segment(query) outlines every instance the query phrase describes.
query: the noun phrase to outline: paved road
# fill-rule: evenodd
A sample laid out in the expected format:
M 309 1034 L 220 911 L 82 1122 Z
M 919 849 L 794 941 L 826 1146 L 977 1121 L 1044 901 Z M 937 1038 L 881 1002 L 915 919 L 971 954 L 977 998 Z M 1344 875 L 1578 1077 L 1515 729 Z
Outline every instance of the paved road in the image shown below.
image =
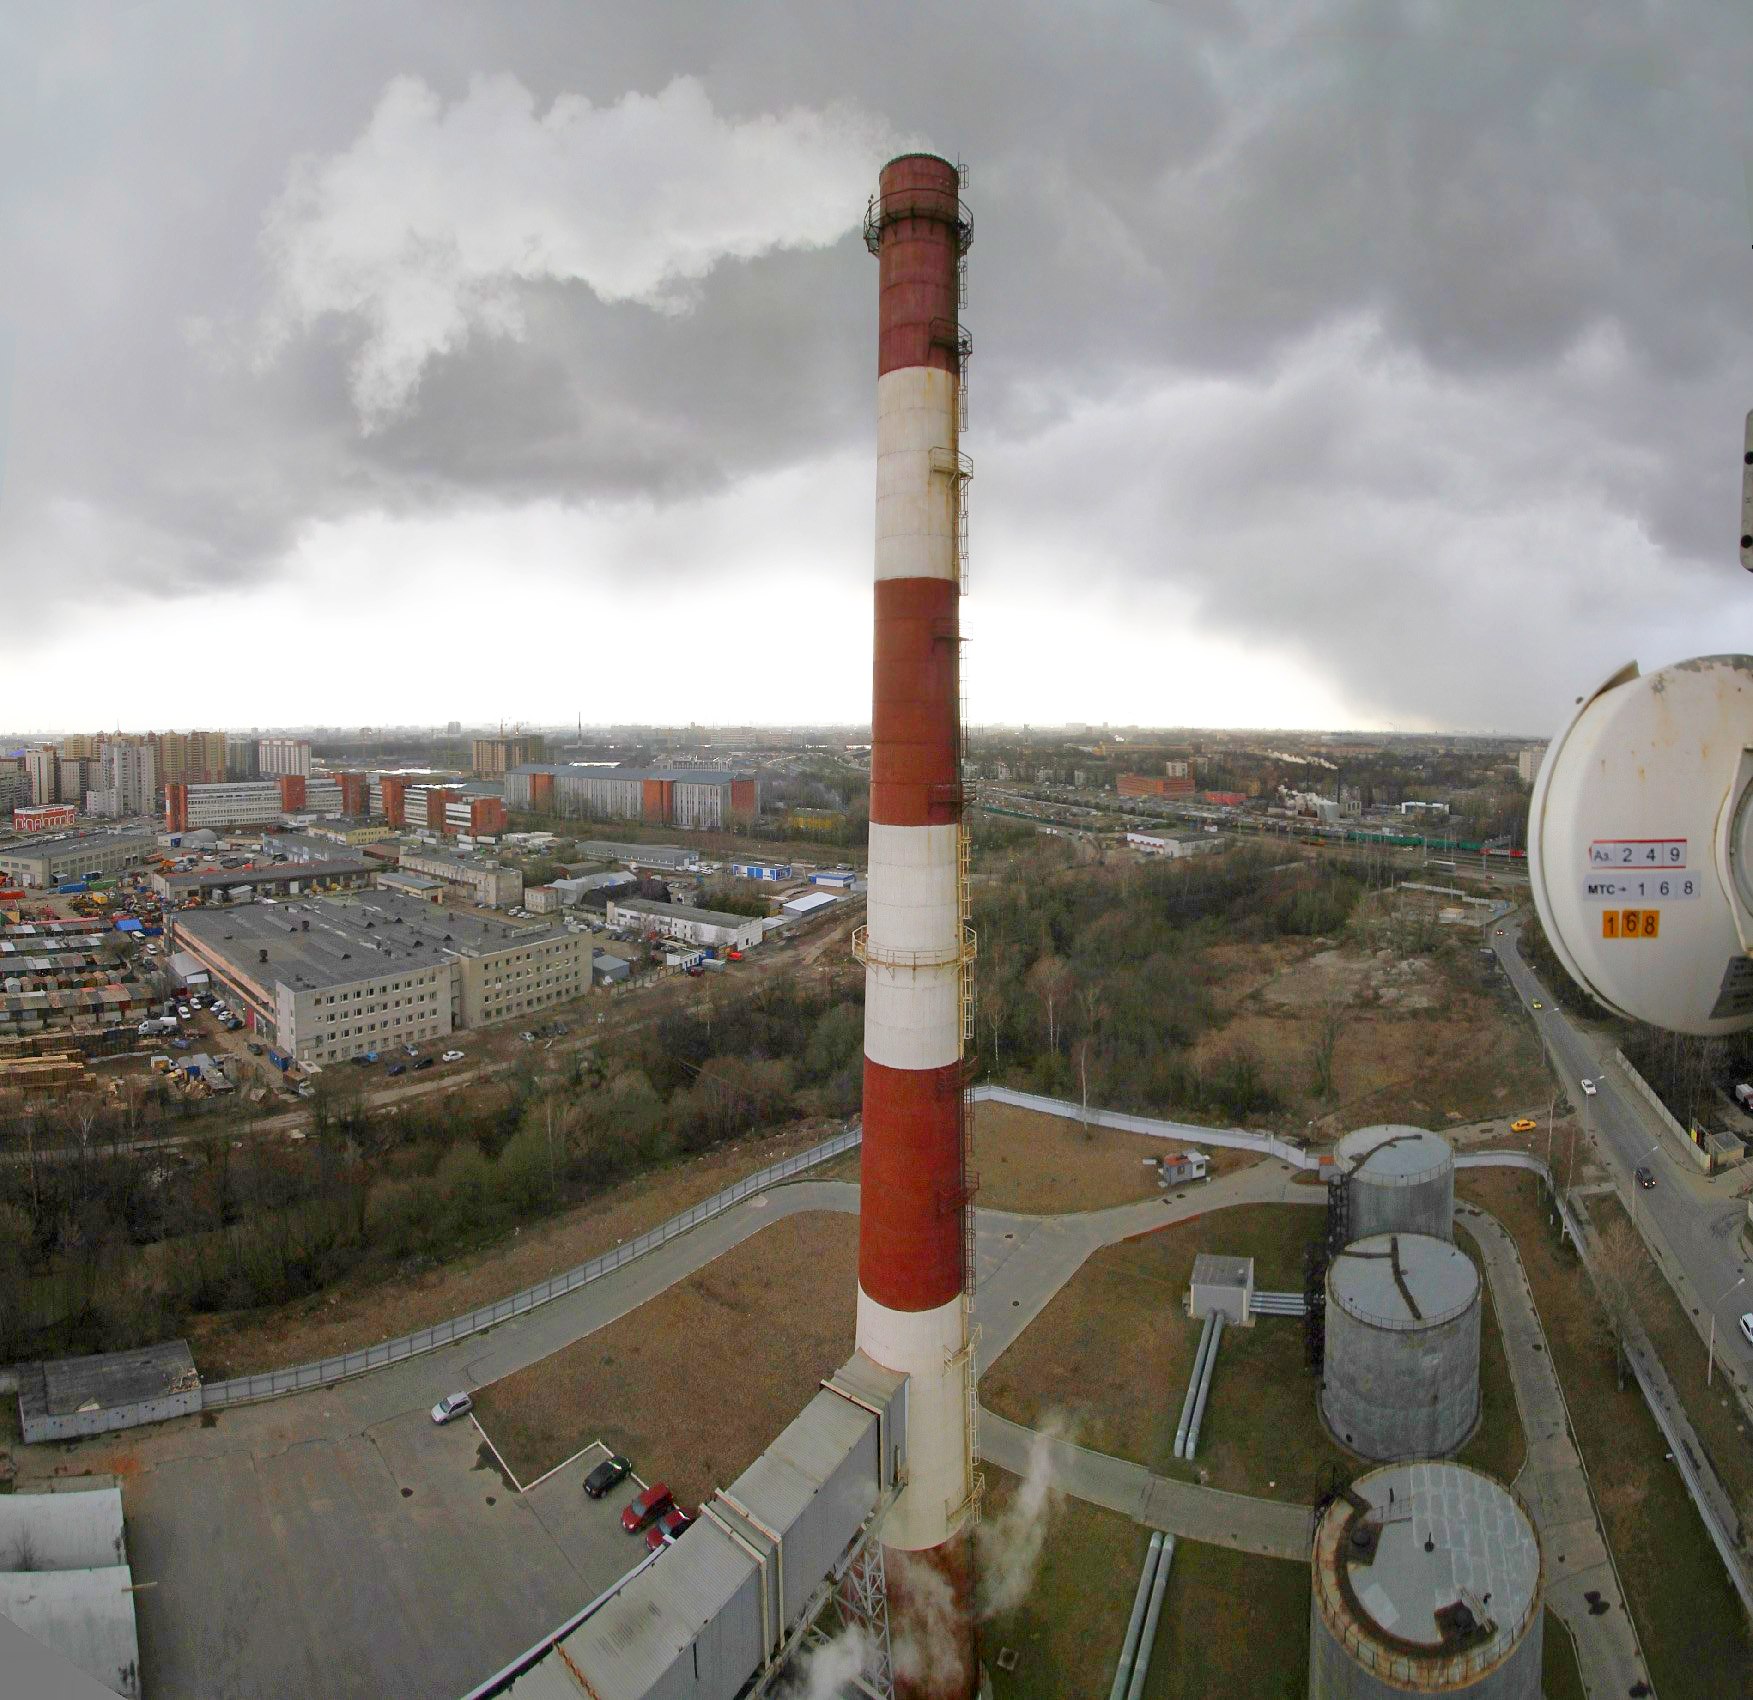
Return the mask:
M 1598 1162 L 1607 1170 L 1701 1334 L 1706 1335 L 1714 1308 L 1719 1374 L 1727 1372 L 1749 1416 L 1753 1416 L 1753 1350 L 1739 1334 L 1738 1316 L 1753 1309 L 1753 1264 L 1742 1251 L 1738 1230 L 1745 1217 L 1744 1203 L 1733 1195 L 1747 1182 L 1744 1170 L 1707 1180 L 1681 1152 L 1648 1105 L 1608 1062 L 1612 1044 L 1580 1030 L 1554 1002 L 1518 951 L 1519 923 L 1506 917 L 1488 939 L 1542 1038 L 1558 1084 L 1578 1107 Z M 1648 1190 L 1635 1187 L 1631 1173 L 1642 1163 L 1654 1170 L 1658 1185 Z M 1591 1097 L 1580 1091 L 1583 1077 L 1597 1081 L 1597 1093 Z
M 1572 1437 L 1567 1405 L 1552 1365 L 1548 1345 L 1514 1241 L 1496 1220 L 1475 1206 L 1457 1205 L 1480 1248 L 1510 1370 L 1528 1453 L 1515 1483 L 1536 1519 L 1546 1565 L 1548 1603 L 1573 1634 L 1586 1691 L 1593 1696 L 1654 1691 L 1632 1689 L 1634 1682 L 1649 1683 L 1646 1664 L 1600 1524 L 1588 1477 Z

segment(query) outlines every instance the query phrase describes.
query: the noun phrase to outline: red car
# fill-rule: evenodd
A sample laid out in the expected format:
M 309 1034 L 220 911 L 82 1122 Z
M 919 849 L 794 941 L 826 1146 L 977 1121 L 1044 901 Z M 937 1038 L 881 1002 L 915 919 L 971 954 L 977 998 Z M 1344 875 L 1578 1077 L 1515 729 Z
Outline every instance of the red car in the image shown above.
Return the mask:
M 673 1495 L 665 1484 L 653 1483 L 624 1507 L 621 1518 L 623 1529 L 630 1534 L 638 1534 L 674 1506 Z
M 698 1512 L 673 1505 L 646 1531 L 646 1544 L 653 1553 L 678 1538 L 696 1519 Z

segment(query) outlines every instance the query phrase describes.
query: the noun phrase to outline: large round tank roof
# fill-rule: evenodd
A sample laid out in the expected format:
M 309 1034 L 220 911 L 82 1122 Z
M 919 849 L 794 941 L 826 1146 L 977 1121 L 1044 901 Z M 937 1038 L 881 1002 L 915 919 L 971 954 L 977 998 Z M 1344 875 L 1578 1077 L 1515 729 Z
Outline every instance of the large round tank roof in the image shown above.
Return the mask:
M 1328 1296 L 1350 1314 L 1381 1328 L 1413 1330 L 1435 1326 L 1462 1313 L 1478 1299 L 1479 1275 L 1470 1258 L 1453 1244 L 1424 1234 L 1392 1233 L 1375 1235 L 1352 1243 L 1331 1260 L 1328 1278 Z
M 1512 1493 L 1482 1473 L 1451 1461 L 1387 1465 L 1364 1476 L 1325 1510 L 1316 1531 L 1313 1554 L 1317 1597 L 1330 1622 L 1356 1630 L 1345 1639 L 1365 1666 L 1462 1678 L 1487 1671 L 1513 1648 L 1538 1610 L 1541 1590 L 1541 1552 L 1532 1522 Z
M 1453 1153 L 1448 1141 L 1432 1131 L 1408 1125 L 1390 1124 L 1357 1129 L 1342 1138 L 1335 1151 L 1341 1169 L 1379 1185 L 1410 1185 L 1453 1165 Z

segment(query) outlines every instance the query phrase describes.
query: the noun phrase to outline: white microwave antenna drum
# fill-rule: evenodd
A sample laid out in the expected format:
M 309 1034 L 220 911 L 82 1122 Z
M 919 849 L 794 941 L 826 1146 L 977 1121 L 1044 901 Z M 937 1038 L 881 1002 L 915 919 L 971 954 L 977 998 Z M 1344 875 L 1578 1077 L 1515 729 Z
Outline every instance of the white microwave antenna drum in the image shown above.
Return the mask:
M 1552 745 L 1538 775 L 1530 804 L 1528 851 L 1533 895 L 1547 939 L 1571 976 L 1602 1003 L 1624 1015 L 1667 1029 L 1697 1035 L 1721 1035 L 1753 1027 L 1753 657 L 1715 656 L 1683 662 L 1644 676 L 1628 663 L 1585 699 Z

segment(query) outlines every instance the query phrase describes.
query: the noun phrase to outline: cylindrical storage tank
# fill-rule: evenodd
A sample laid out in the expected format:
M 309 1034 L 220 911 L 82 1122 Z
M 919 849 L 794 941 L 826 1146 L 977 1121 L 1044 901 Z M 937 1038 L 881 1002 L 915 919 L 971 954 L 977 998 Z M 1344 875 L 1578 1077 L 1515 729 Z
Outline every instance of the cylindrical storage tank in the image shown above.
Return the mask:
M 1473 1262 L 1453 1244 L 1426 1235 L 1390 1234 L 1353 1242 L 1333 1259 L 1327 1274 L 1323 1382 L 1320 1398 L 1321 1414 L 1337 1440 L 1364 1457 L 1381 1460 L 1440 1457 L 1457 1449 L 1472 1431 L 1479 1413 L 1480 1279 Z
M 1347 1241 L 1393 1232 L 1424 1234 L 1446 1240 L 1453 1239 L 1454 1193 L 1454 1154 L 1448 1141 L 1434 1132 L 1406 1125 L 1380 1125 L 1356 1130 L 1342 1138 L 1336 1150 L 1336 1163 L 1350 1192 Z
M 1538 1537 L 1526 1510 L 1511 1491 L 1472 1468 L 1448 1462 L 1413 1462 L 1377 1468 L 1331 1502 L 1318 1518 L 1313 1541 L 1309 1700 L 1405 1700 L 1406 1694 L 1464 1694 L 1476 1700 L 1541 1700 L 1543 1569 Z

